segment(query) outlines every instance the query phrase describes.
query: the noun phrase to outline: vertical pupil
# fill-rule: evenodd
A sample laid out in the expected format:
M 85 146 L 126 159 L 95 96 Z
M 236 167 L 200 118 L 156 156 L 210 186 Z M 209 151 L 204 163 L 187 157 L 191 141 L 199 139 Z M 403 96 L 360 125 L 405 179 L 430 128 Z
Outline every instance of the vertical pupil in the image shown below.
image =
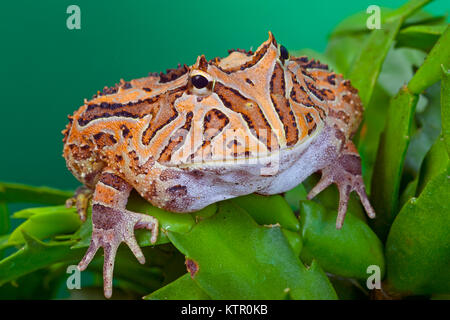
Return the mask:
M 193 85 L 197 88 L 200 89 L 206 87 L 208 85 L 208 81 L 204 76 L 200 75 L 195 75 L 191 80 Z

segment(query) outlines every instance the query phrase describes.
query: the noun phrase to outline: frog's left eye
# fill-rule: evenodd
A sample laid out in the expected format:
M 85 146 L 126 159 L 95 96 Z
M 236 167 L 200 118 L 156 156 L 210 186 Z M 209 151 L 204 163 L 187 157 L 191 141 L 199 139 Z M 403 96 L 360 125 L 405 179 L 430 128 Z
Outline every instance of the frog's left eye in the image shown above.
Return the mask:
M 283 62 L 288 59 L 289 59 L 289 53 L 285 46 L 281 45 L 280 48 L 280 57 Z
M 215 81 L 214 80 L 211 76 L 210 74 L 201 70 L 193 70 L 193 72 L 191 72 L 189 82 L 190 80 L 190 93 L 200 96 L 206 96 L 210 94 L 213 90 Z
M 202 75 L 198 75 L 200 74 L 193 76 L 191 79 L 191 81 L 194 87 L 198 88 L 196 89 L 201 89 L 206 87 L 207 86 L 209 82 L 207 78 Z

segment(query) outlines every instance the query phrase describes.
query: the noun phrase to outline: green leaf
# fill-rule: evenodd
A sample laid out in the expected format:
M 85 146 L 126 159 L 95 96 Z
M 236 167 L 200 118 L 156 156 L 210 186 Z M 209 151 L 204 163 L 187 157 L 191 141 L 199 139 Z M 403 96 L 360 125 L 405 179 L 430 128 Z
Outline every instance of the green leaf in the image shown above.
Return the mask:
M 403 208 L 404 204 L 416 195 L 417 186 L 418 182 L 418 178 L 416 178 L 408 183 L 404 190 L 399 199 L 399 206 Z
M 82 257 L 85 250 L 71 250 L 70 248 L 74 243 L 73 241 L 57 242 L 44 243 L 22 231 L 25 242 L 25 246 L 13 254 L 0 261 L 0 285 L 42 268 L 47 267 L 57 262 L 68 263 L 66 264 L 77 263 Z
M 380 139 L 381 133 L 385 127 L 386 116 L 390 100 L 398 91 L 404 83 L 408 82 L 413 77 L 413 68 L 421 64 L 425 56 L 423 52 L 417 50 L 406 48 L 394 49 L 393 47 L 388 53 L 384 62 L 377 82 L 372 95 L 369 105 L 366 109 L 365 114 L 364 121 L 361 128 L 358 144 L 358 148 L 362 161 L 363 176 L 369 195 L 371 191 L 371 183 L 372 175 Z
M 282 228 L 281 229 L 281 230 L 284 236 L 285 236 L 293 251 L 296 256 L 300 256 L 299 255 L 303 247 L 303 243 L 302 238 L 299 232 L 295 232 Z
M 441 78 L 441 65 L 443 64 L 447 66 L 447 68 L 450 63 L 450 26 L 447 26 L 447 28 L 430 52 L 423 64 L 417 71 L 416 73 L 409 83 L 408 86 L 411 92 L 418 94 L 423 91 Z
M 13 213 L 12 217 L 18 219 L 28 219 L 36 215 L 52 213 L 76 213 L 76 209 L 74 208 L 68 208 L 64 205 L 60 205 L 62 206 L 49 206 L 45 207 L 27 208 Z
M 450 156 L 450 69 L 448 69 L 449 65 L 445 66 L 442 66 L 442 70 L 441 93 L 441 116 L 443 137 L 446 145 L 447 154 Z
M 417 25 L 421 18 L 419 15 L 420 13 L 419 9 L 423 7 L 427 4 L 433 0 L 410 0 L 400 7 L 388 13 L 386 20 L 388 22 L 396 20 L 400 18 L 409 22 L 410 23 L 414 23 L 415 20 Z M 422 17 L 428 15 L 426 13 L 421 15 Z M 407 21 L 408 16 L 411 18 Z
M 446 24 L 442 24 L 438 25 L 416 25 L 405 28 L 400 31 L 397 37 L 396 47 L 409 47 L 419 49 L 428 52 L 435 44 L 439 37 L 443 34 L 447 27 Z
M 364 106 L 367 106 L 369 102 L 384 60 L 388 51 L 389 51 L 401 24 L 401 19 L 388 24 L 384 24 L 382 29 L 373 30 L 369 37 L 363 45 L 359 53 L 356 57 L 347 75 L 348 78 L 352 81 L 352 85 L 359 90 L 359 95 Z
M 265 225 L 275 224 L 279 223 L 281 227 L 285 228 L 292 231 L 299 231 L 300 227 L 299 223 L 295 215 L 286 200 L 281 195 L 266 196 L 254 194 L 238 197 L 230 200 L 234 203 L 247 211 L 258 224 Z
M 0 238 L 0 251 L 4 249 L 5 248 L 9 247 L 9 245 L 7 244 L 9 236 L 11 235 L 8 234 L 4 234 L 6 235 L 1 235 Z M 0 259 L 2 258 L 0 255 Z
M 391 97 L 382 86 L 378 82 L 374 89 L 369 106 L 366 110 L 364 120 L 360 131 L 358 145 L 358 149 L 361 159 L 363 179 L 366 186 L 366 192 L 370 195 L 371 189 L 371 184 L 373 169 L 375 162 L 380 139 L 381 134 L 385 125 L 386 115 Z
M 43 269 L 23 276 L 8 283 L 3 284 L 0 288 L 0 300 L 43 300 L 55 298 L 55 293 L 61 282 L 61 278 L 58 274 L 47 269 Z M 63 275 L 67 277 L 67 274 Z
M 411 125 L 418 97 L 412 93 L 404 86 L 395 97 L 391 101 L 387 115 L 386 126 L 381 138 L 378 152 L 374 168 L 371 191 L 371 201 L 377 214 L 377 218 L 373 222 L 378 234 L 383 240 L 386 235 L 388 227 L 393 220 L 397 212 L 400 184 L 405 155 L 409 144 L 411 131 Z
M 439 135 L 441 131 L 441 123 L 440 90 L 441 90 L 439 84 L 436 84 L 427 89 L 425 94 L 420 96 L 416 109 L 415 122 L 418 127 L 412 135 L 405 159 L 404 177 L 408 173 L 414 178 L 417 176 L 424 158 Z M 427 102 L 424 110 L 419 110 L 421 109 L 419 105 L 421 100 L 420 97 Z
M 10 219 L 8 207 L 5 201 L 0 201 L 0 235 L 3 235 L 9 232 L 10 224 Z
M 63 191 L 52 188 L 46 187 L 36 187 L 19 184 L 0 182 L 0 201 L 8 202 L 33 203 L 37 203 L 53 205 L 62 204 L 69 198 L 73 196 L 73 191 Z
M 210 300 L 210 297 L 201 289 L 199 287 L 187 272 L 186 274 L 167 285 L 149 295 L 143 297 L 144 300 Z
M 429 181 L 419 198 L 412 198 L 402 209 L 396 218 L 390 230 L 386 245 L 386 255 L 388 272 L 387 277 L 388 285 L 393 290 L 409 294 L 417 294 L 446 293 L 450 292 L 450 274 L 448 270 L 450 263 L 450 219 L 449 186 L 450 168 L 448 167 Z
M 285 290 L 289 288 L 293 299 L 335 299 L 336 295 L 327 278 L 318 265 L 314 262 L 308 270 L 295 255 L 279 227 L 264 227 L 257 225 L 245 211 L 234 205 L 229 201 L 220 202 L 218 213 L 194 226 L 190 232 L 184 234 L 169 231 L 168 235 L 171 241 L 190 261 L 190 269 L 194 279 L 201 289 L 214 299 L 283 299 Z
M 386 57 L 384 62 L 378 79 L 378 83 L 390 96 L 394 96 L 400 90 L 403 85 L 411 80 L 414 74 L 413 68 L 420 67 L 427 55 L 423 52 L 415 49 L 407 48 L 391 48 Z
M 352 36 L 332 37 L 329 41 L 326 48 L 325 52 L 328 59 L 334 67 L 334 72 L 343 74 L 345 78 L 346 77 L 354 59 L 358 54 L 361 48 L 361 43 L 366 39 L 367 35 L 363 34 L 364 35 Z
M 7 244 L 7 240 L 9 236 L 7 233 L 9 230 L 10 225 L 9 222 L 9 213 L 6 204 L 2 204 L 0 201 L 0 219 L 4 220 L 0 226 L 3 230 L 0 233 L 0 259 L 2 259 L 3 258 L 5 253 L 3 249 L 9 247 Z
M 28 216 L 34 210 L 34 214 L 30 216 L 27 220 L 15 229 L 11 234 L 8 241 L 8 245 L 16 245 L 24 243 L 24 239 L 22 235 L 22 231 L 26 231 L 27 234 L 41 240 L 49 238 L 56 235 L 69 234 L 77 231 L 81 225 L 81 221 L 75 209 L 68 209 L 62 206 L 52 207 L 25 210 Z M 19 216 L 23 215 L 24 211 L 22 211 L 22 215 L 19 211 Z
M 76 232 L 72 235 L 71 240 L 75 240 L 76 241 L 74 245 L 73 244 L 72 249 L 85 248 L 89 246 L 90 244 L 92 232 L 92 223 L 91 216 L 92 212 L 90 207 L 87 213 L 87 218 L 86 220 Z
M 214 203 L 198 211 L 190 213 L 192 217 L 196 223 L 213 215 L 217 212 L 217 205 L 218 204 Z
M 333 286 L 334 287 L 339 298 L 339 300 L 366 300 L 368 294 L 367 292 L 368 290 L 360 285 L 357 281 L 353 279 L 349 279 L 329 274 L 329 278 Z
M 336 221 L 337 211 L 333 210 L 328 210 L 323 206 L 312 201 L 301 201 L 300 219 L 302 226 L 302 235 L 304 246 L 301 255 L 302 261 L 309 262 L 314 259 L 318 262 L 325 271 L 340 276 L 361 279 L 366 279 L 368 275 L 367 270 L 368 266 L 373 265 L 379 266 L 383 277 L 384 271 L 384 261 L 383 248 L 382 244 L 375 234 L 366 223 L 351 215 L 347 215 L 342 229 L 336 229 Z
M 287 202 L 291 208 L 294 212 L 298 212 L 299 208 L 299 204 L 301 200 L 306 200 L 307 193 L 305 188 L 303 184 L 299 184 L 299 185 L 292 189 L 284 193 L 284 197 Z
M 429 151 L 422 165 L 418 183 L 417 192 L 416 194 L 419 195 L 427 185 L 430 181 L 435 176 L 446 169 L 449 161 L 449 157 L 445 150 L 445 146 L 443 137 L 441 135 L 435 142 L 432 147 Z
M 350 70 L 348 76 L 354 86 L 358 89 L 363 105 L 367 106 L 369 102 L 384 60 L 396 37 L 400 27 L 408 16 L 429 2 L 431 0 L 412 0 L 393 12 L 386 21 L 382 24 L 382 28 L 373 30 L 367 40 L 363 45 Z

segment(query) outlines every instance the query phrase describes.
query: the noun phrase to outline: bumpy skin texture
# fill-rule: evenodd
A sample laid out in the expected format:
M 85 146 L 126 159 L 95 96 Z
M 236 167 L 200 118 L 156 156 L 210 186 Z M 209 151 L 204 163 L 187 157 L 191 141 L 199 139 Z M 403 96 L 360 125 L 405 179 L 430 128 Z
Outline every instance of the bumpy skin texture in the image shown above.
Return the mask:
M 103 246 L 105 253 L 105 296 L 111 296 L 112 271 L 116 249 L 122 241 L 126 242 L 141 262 L 145 260 L 133 236 L 133 228 L 144 227 L 152 230 L 155 242 L 158 228 L 155 218 L 126 210 L 127 199 L 132 188 L 154 205 L 174 212 L 192 212 L 215 202 L 255 192 L 268 195 L 290 190 L 316 171 L 322 171 L 322 179 L 309 194 L 310 199 L 331 183 L 336 183 L 340 192 L 340 198 L 337 228 L 342 227 L 350 192 L 357 191 L 370 218 L 375 215 L 366 195 L 361 173 L 360 158 L 351 140 L 362 119 L 363 109 L 356 90 L 351 84 L 319 62 L 305 57 L 286 57 L 270 32 L 269 37 L 254 53 L 241 50 L 230 50 L 229 57 L 208 61 L 201 55 L 191 68 L 185 65 L 167 72 L 121 83 L 112 88 L 106 88 L 74 113 L 64 132 L 64 154 L 69 170 L 87 187 L 95 191 L 93 197 L 93 238 L 88 252 L 79 267 L 85 269 L 98 248 Z M 192 79 L 199 76 L 208 79 L 207 85 L 199 90 Z M 82 192 L 84 206 L 79 211 L 82 218 L 86 203 L 86 193 Z

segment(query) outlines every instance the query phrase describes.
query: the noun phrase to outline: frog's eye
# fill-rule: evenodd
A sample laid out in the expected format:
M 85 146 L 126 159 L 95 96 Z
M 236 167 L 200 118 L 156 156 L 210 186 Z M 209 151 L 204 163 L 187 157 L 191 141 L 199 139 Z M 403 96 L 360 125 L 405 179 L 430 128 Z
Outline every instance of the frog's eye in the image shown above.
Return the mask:
M 214 81 L 212 77 L 208 73 L 201 70 L 194 70 L 190 75 L 190 92 L 193 94 L 200 96 L 205 96 L 210 95 L 212 91 L 214 86 Z
M 283 62 L 288 59 L 289 59 L 289 53 L 285 46 L 281 45 L 280 48 L 280 57 Z
M 196 89 L 201 89 L 206 87 L 207 86 L 209 82 L 207 78 L 202 75 L 199 74 L 194 76 L 191 79 L 191 81 L 194 87 L 198 88 Z

